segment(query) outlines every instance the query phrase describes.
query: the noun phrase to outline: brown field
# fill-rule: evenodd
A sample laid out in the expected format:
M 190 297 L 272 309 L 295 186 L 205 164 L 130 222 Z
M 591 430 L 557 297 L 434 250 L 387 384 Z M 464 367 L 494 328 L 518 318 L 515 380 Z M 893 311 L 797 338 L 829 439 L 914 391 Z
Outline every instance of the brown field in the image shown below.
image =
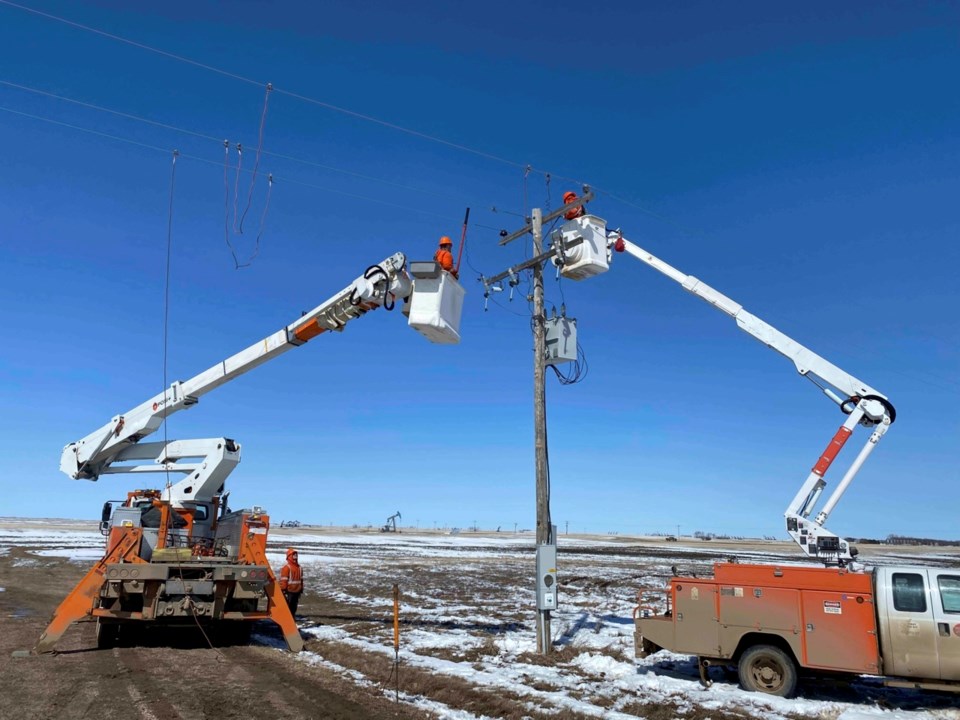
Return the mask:
M 693 663 L 681 656 L 634 661 L 631 614 L 638 586 L 662 584 L 674 563 L 684 571 L 708 572 L 713 559 L 759 553 L 798 560 L 789 543 L 666 541 L 652 538 L 561 536 L 561 610 L 554 618 L 555 652 L 546 659 L 533 652 L 532 539 L 506 534 L 466 532 L 456 537 L 428 531 L 391 536 L 374 532 L 306 527 L 271 531 L 271 559 L 279 559 L 283 546 L 299 547 L 309 582 L 298 616 L 307 650 L 298 657 L 282 651 L 279 636 L 268 623 L 256 628 L 250 645 L 211 647 L 196 628 L 155 638 L 145 634 L 134 646 L 97 651 L 92 623 L 79 623 L 64 636 L 56 655 L 13 657 L 34 645 L 55 607 L 88 568 L 100 542 L 93 523 L 0 519 L 0 661 L 3 665 L 0 718 L 192 720 L 210 718 L 500 718 L 541 720 L 589 717 L 630 718 L 835 718 L 852 709 L 896 708 L 905 717 L 955 717 L 955 698 L 886 689 L 870 679 L 805 686 L 799 700 L 770 702 L 744 693 L 720 669 L 710 692 L 699 688 Z M 887 562 L 910 557 L 925 563 L 960 566 L 960 549 L 864 546 L 862 556 Z M 396 581 L 403 597 L 399 675 L 394 666 L 390 590 Z

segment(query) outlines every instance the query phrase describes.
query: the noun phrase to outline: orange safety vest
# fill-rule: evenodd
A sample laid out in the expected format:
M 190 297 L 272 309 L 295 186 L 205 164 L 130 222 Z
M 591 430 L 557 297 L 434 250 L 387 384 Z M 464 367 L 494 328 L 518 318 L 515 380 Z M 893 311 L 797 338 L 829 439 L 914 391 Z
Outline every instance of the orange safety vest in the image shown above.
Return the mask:
M 293 593 L 299 593 L 303 591 L 302 574 L 302 567 L 288 563 L 283 566 L 281 572 L 280 583 L 280 587 L 282 591 Z
M 441 248 L 435 252 L 434 260 L 442 267 L 442 269 L 450 273 L 455 277 L 457 277 L 457 273 L 454 269 L 454 265 L 452 253 L 448 250 Z

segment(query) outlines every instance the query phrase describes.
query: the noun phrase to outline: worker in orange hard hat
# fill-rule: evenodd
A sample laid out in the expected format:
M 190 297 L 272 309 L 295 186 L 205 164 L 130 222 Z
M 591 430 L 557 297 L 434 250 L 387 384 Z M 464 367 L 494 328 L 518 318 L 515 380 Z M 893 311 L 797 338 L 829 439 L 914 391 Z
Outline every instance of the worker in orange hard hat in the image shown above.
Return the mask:
M 289 548 L 286 552 L 286 563 L 281 570 L 280 577 L 280 588 L 292 615 L 296 612 L 301 594 L 303 590 L 302 569 L 298 561 L 298 552 L 293 548 Z
M 570 220 L 586 215 L 585 209 L 583 205 L 578 205 L 568 210 L 564 215 L 565 219 Z M 563 196 L 563 204 L 566 205 L 578 199 L 578 197 L 576 193 L 572 191 L 566 191 Z
M 452 240 L 447 236 L 441 236 L 439 243 L 439 247 L 434 256 L 434 260 L 446 271 L 450 273 L 455 279 L 459 276 L 454 266 L 454 262 L 452 252 Z

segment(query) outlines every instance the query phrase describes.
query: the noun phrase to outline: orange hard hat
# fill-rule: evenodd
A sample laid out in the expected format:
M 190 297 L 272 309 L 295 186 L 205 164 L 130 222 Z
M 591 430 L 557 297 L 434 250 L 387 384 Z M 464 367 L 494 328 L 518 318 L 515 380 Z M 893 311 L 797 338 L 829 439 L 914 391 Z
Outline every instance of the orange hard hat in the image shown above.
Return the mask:
M 448 236 L 447 236 L 442 236 L 440 239 L 439 244 L 441 247 L 447 245 L 453 246 L 451 245 L 453 244 L 451 240 Z
M 578 197 L 576 193 L 572 191 L 566 191 L 563 196 L 563 200 L 564 204 L 567 204 L 574 200 Z
M 296 549 L 292 548 L 288 548 L 286 552 L 286 555 L 288 558 L 293 555 L 297 555 L 298 554 Z

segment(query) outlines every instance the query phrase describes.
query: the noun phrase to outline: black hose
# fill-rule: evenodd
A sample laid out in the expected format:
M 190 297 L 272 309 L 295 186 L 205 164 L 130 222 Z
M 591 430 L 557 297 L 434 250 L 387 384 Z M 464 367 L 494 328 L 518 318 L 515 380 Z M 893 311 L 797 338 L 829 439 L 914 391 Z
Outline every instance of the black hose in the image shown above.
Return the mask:
M 385 290 L 383 306 L 386 311 L 392 311 L 395 306 L 395 300 L 391 301 L 388 299 L 390 294 L 389 289 L 389 284 L 390 278 L 387 272 L 379 265 L 372 265 L 364 272 L 364 279 L 371 280 L 378 275 L 382 275 L 387 286 Z

